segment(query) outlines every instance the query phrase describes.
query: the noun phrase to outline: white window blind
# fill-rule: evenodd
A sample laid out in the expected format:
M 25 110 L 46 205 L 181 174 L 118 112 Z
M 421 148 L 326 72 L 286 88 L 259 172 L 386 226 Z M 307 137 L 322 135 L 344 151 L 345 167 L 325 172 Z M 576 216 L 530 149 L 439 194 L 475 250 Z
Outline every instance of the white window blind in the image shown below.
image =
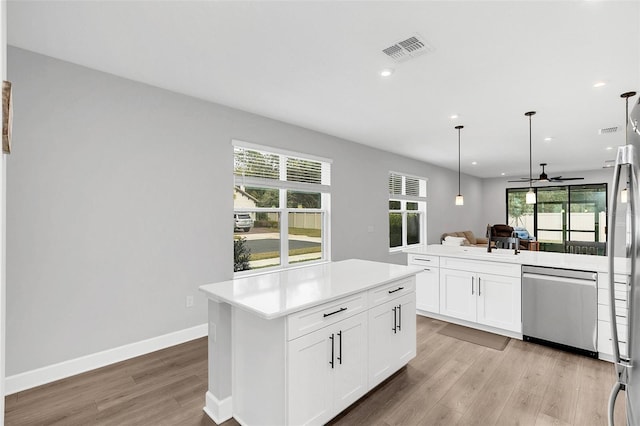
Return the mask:
M 269 152 L 268 150 L 256 149 L 252 147 L 234 146 L 234 174 L 236 186 L 248 186 L 253 185 L 274 187 L 317 192 L 329 192 L 330 186 L 330 162 L 321 160 L 304 158 L 282 153 Z
M 427 179 L 391 172 L 389 172 L 389 190 L 390 198 L 394 199 L 405 200 L 424 201 L 427 196 L 426 185 Z

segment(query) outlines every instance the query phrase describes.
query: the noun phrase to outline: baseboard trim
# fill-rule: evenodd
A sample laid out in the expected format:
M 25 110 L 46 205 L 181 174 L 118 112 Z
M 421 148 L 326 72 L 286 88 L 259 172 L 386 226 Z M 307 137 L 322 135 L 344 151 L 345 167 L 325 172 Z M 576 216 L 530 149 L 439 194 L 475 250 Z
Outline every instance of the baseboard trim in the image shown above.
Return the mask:
M 202 324 L 197 326 L 114 348 L 100 352 L 29 371 L 11 376 L 5 378 L 5 395 L 8 395 L 85 372 L 172 346 L 202 337 L 207 336 L 208 332 L 208 324 Z
M 219 401 L 210 391 L 207 391 L 205 401 L 206 405 L 203 409 L 206 414 L 218 425 L 233 417 L 232 401 L 232 397 L 230 396 Z M 245 423 L 239 422 L 241 424 Z

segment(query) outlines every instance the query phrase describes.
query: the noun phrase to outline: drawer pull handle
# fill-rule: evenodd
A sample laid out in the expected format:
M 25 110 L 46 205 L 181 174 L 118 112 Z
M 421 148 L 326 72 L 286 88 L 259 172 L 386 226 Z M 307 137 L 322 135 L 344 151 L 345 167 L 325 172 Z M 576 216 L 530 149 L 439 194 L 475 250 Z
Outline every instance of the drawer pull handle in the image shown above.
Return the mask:
M 431 270 L 432 269 L 424 268 L 424 271 L 426 271 L 430 272 Z
M 323 314 L 323 317 L 327 317 L 344 311 L 348 309 L 347 307 L 343 307 L 333 312 L 329 313 L 327 313 Z
M 413 260 L 419 261 L 423 261 L 430 262 L 431 260 L 432 259 L 416 258 Z
M 404 287 L 398 287 L 398 288 L 393 290 L 389 290 L 388 293 L 391 294 L 404 289 Z

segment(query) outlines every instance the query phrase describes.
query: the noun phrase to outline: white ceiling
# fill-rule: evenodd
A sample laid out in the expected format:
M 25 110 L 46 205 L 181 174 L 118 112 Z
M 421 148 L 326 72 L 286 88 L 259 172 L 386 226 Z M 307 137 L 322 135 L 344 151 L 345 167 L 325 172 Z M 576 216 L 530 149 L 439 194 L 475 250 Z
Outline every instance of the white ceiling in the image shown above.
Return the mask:
M 540 172 L 537 163 L 547 162 L 549 175 L 565 172 L 600 169 L 616 152 L 605 148 L 624 144 L 624 102 L 618 95 L 629 90 L 640 91 L 640 2 L 634 1 L 445 1 L 354 1 L 223 2 L 217 1 L 8 1 L 8 44 L 120 76 L 266 116 L 457 170 L 457 134 L 453 127 L 462 123 L 462 172 L 481 177 L 528 175 L 528 110 L 537 110 L 532 122 L 534 176 Z M 397 65 L 380 50 L 415 33 L 422 35 L 435 51 Z M 598 136 L 598 128 L 621 126 L 619 133 Z M 385 80 L 377 73 L 385 67 L 395 67 L 395 73 Z M 592 86 L 600 79 L 609 83 L 600 89 Z M 448 118 L 456 112 L 458 120 Z

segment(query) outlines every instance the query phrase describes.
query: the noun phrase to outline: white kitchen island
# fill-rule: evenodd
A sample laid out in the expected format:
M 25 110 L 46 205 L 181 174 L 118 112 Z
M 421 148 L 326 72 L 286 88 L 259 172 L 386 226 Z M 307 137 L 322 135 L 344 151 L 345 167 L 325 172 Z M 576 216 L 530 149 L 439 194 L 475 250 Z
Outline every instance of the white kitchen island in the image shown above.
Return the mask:
M 209 387 L 206 397 L 205 412 L 218 424 L 233 417 L 242 425 L 279 425 L 324 424 L 415 357 L 416 352 L 415 293 L 415 275 L 421 268 L 352 259 L 245 277 L 199 287 L 209 297 Z

